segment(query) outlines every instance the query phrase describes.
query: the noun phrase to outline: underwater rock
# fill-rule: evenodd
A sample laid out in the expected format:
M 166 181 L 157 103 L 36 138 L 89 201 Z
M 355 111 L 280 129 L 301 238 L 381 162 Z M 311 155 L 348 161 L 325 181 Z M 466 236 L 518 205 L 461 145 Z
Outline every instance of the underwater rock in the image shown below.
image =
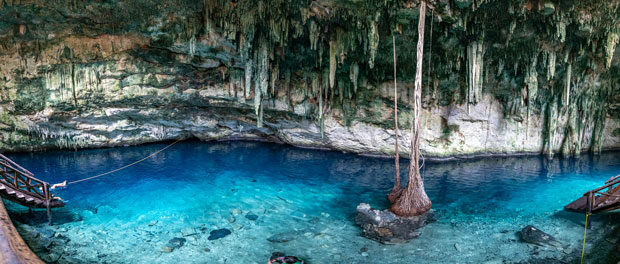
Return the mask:
M 234 209 L 230 212 L 234 215 L 238 215 L 241 214 L 241 210 L 237 208 Z
M 419 236 L 419 234 L 416 230 L 435 220 L 432 212 L 430 212 L 420 216 L 406 217 L 401 217 L 397 216 L 388 210 L 381 211 L 376 209 L 371 208 L 369 204 L 363 203 L 357 206 L 357 210 L 356 222 L 362 229 L 362 236 L 379 242 L 385 244 L 394 244 L 407 242 Z
M 165 253 L 169 253 L 173 252 L 174 248 L 169 246 L 163 246 L 161 251 Z
M 254 221 L 258 219 L 258 216 L 254 214 L 250 213 L 246 214 L 245 218 L 250 219 L 248 220 Z
M 216 240 L 227 236 L 231 234 L 231 232 L 229 229 L 223 228 L 221 229 L 214 230 L 210 232 L 210 237 L 209 235 L 208 240 Z
M 531 225 L 528 225 L 521 230 L 521 236 L 524 241 L 528 243 L 537 245 L 541 246 L 545 246 L 562 247 L 562 244 L 555 239 L 555 238 L 548 234 Z
M 227 218 L 227 221 L 230 223 L 234 223 L 236 220 L 237 219 L 233 216 L 231 216 Z
M 41 228 L 37 231 L 39 231 L 40 236 L 48 238 L 51 238 L 55 236 L 56 234 L 56 232 L 55 231 L 48 228 Z
M 183 246 L 187 240 L 184 238 L 180 238 L 176 237 L 174 238 L 169 240 L 166 246 L 172 248 L 172 249 L 179 248 Z
M 269 237 L 267 240 L 274 243 L 283 243 L 288 242 L 293 240 L 297 237 L 299 232 L 293 231 L 288 231 L 290 232 L 285 232 L 276 234 Z
M 41 259 L 47 263 L 56 263 L 60 258 L 62 256 L 56 253 L 48 253 L 50 254 L 45 254 L 41 255 Z

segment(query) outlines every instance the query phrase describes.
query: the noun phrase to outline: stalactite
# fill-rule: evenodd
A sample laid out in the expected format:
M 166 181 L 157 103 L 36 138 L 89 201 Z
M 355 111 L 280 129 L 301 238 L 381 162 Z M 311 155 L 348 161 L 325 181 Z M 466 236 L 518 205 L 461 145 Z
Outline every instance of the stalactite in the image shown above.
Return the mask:
M 245 95 L 244 95 L 246 99 L 250 97 L 251 90 L 252 88 L 253 70 L 254 64 L 252 59 L 248 59 L 246 62 L 245 71 L 245 75 L 244 73 L 245 79 L 245 85 L 244 87 Z
M 318 79 L 319 79 L 318 73 L 315 79 L 316 79 L 317 84 L 316 85 L 319 90 L 318 99 L 318 110 L 319 114 L 320 130 L 321 138 L 324 138 L 324 125 L 323 106 L 323 86 Z
M 271 89 L 270 93 L 274 99 L 277 94 L 276 89 L 276 83 L 279 78 L 279 66 L 276 62 L 271 69 L 270 88 Z
M 549 101 L 547 112 L 548 110 L 547 119 L 547 137 L 546 141 L 547 149 L 547 154 L 549 158 L 552 158 L 554 154 L 554 149 L 555 133 L 557 125 L 557 105 L 553 99 L 550 103 Z
M 317 50 L 318 42 L 319 44 L 320 33 L 320 29 L 317 23 L 313 20 L 311 21 L 310 22 L 309 36 L 310 42 L 310 48 L 313 50 Z
M 254 89 L 255 93 L 254 102 L 255 112 L 257 116 L 257 126 L 262 128 L 263 124 L 263 113 L 262 96 L 267 94 L 268 89 L 269 85 L 269 45 L 268 43 L 262 36 L 259 40 L 258 49 L 256 54 L 257 68 L 257 74 L 255 78 L 255 85 Z
M 617 45 L 619 41 L 619 35 L 613 32 L 608 34 L 605 48 L 606 56 L 606 66 L 608 69 L 611 65 L 613 59 L 616 46 Z
M 289 111 L 291 111 L 294 109 L 291 95 L 291 74 L 290 70 L 286 70 L 285 72 L 284 79 L 284 84 L 286 88 L 286 90 L 287 102 Z
M 336 41 L 332 40 L 330 40 L 329 45 L 329 78 L 330 88 L 334 88 L 335 83 L 336 79 L 337 61 L 337 45 Z
M 357 63 L 353 63 L 350 67 L 349 77 L 352 83 L 354 88 L 354 92 L 357 92 L 358 88 L 359 69 L 359 67 Z
M 537 74 L 538 74 L 536 69 L 537 67 L 537 57 L 535 54 L 531 59 L 530 64 L 527 70 L 524 81 L 527 88 L 527 103 L 528 107 L 533 103 L 536 98 L 538 94 L 538 78 Z
M 562 43 L 564 43 L 566 38 L 566 26 L 565 22 L 560 21 L 556 23 L 556 39 L 557 39 Z
M 195 36 L 192 35 L 192 36 L 189 41 L 188 45 L 189 49 L 189 55 L 190 57 L 194 57 L 196 50 L 196 40 Z
M 556 53 L 552 51 L 553 52 L 549 52 L 547 59 L 547 70 L 548 68 L 547 75 L 547 80 L 549 80 L 553 79 L 555 75 L 556 65 Z
M 572 65 L 570 64 L 568 64 L 566 72 L 565 87 L 564 91 L 565 99 L 565 105 L 569 105 L 570 99 L 570 93 L 572 73 Z
M 376 15 L 375 14 L 375 19 L 370 22 L 370 26 L 368 38 L 369 44 L 369 52 L 370 54 L 368 64 L 369 62 L 369 68 L 374 68 L 374 62 L 379 44 L 379 39 L 380 39 L 378 30 L 378 26 L 377 21 L 379 20 L 380 14 L 378 11 Z
M 483 78 L 482 74 L 483 70 L 483 62 L 484 50 L 482 41 L 480 42 L 475 41 L 468 45 L 467 52 L 468 62 L 467 66 L 468 76 L 468 84 L 467 103 L 476 104 L 482 97 L 482 88 Z

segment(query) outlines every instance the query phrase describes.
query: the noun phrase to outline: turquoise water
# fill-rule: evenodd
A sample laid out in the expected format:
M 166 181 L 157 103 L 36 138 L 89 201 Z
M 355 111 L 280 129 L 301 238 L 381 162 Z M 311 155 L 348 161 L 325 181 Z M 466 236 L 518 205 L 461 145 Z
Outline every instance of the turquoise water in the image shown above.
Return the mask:
M 387 246 L 360 237 L 360 230 L 354 223 L 355 207 L 363 201 L 381 209 L 386 206 L 385 194 L 391 189 L 394 171 L 393 160 L 333 152 L 301 149 L 283 145 L 251 142 L 227 142 L 209 143 L 186 140 L 152 158 L 120 172 L 55 191 L 56 195 L 67 201 L 67 207 L 54 210 L 54 225 L 49 236 L 59 241 L 42 249 L 33 246 L 41 258 L 82 263 L 265 263 L 271 252 L 278 251 L 305 258 L 311 263 L 525 263 L 534 258 L 563 259 L 580 254 L 584 216 L 562 211 L 563 206 L 620 172 L 620 154 L 611 151 L 598 156 L 583 156 L 577 159 L 555 159 L 550 161 L 540 157 L 487 158 L 445 162 L 426 162 L 422 172 L 426 186 L 439 220 L 421 229 L 421 237 L 407 244 Z M 53 183 L 80 179 L 122 166 L 162 148 L 166 144 L 153 144 L 144 146 L 77 151 L 61 151 L 8 155 L 40 178 Z M 565 247 L 558 249 L 541 248 L 521 242 L 516 232 L 530 223 L 557 238 Z M 38 230 L 46 230 L 44 212 L 30 213 L 24 208 L 10 204 L 13 217 L 22 233 L 29 233 L 26 223 Z M 597 248 L 597 244 L 605 235 L 606 225 L 616 217 L 615 213 L 596 217 L 587 246 L 590 253 Z M 186 244 L 170 253 L 161 249 L 174 237 L 185 238 Z M 233 233 L 221 239 L 209 240 L 209 232 L 222 228 L 228 229 Z M 284 243 L 271 242 L 266 239 L 277 234 L 294 238 Z M 40 237 L 26 234 L 24 238 L 34 245 Z M 250 220 L 245 215 L 257 215 L 257 220 Z M 404 177 L 407 165 L 406 161 L 401 166 Z

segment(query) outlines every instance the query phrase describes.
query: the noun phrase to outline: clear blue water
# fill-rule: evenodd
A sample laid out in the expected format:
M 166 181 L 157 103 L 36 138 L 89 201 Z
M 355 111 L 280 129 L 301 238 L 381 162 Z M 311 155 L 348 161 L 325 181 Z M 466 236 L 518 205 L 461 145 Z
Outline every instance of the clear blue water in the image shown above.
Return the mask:
M 265 263 L 271 252 L 278 251 L 306 258 L 313 263 L 492 263 L 528 261 L 532 256 L 562 258 L 577 254 L 581 247 L 583 216 L 562 211 L 563 206 L 620 172 L 620 153 L 610 152 L 597 156 L 583 156 L 577 159 L 555 159 L 550 161 L 540 157 L 487 158 L 448 162 L 425 162 L 423 175 L 427 191 L 439 216 L 438 221 L 420 230 L 421 238 L 402 245 L 385 246 L 363 238 L 354 222 L 355 207 L 363 201 L 381 209 L 386 206 L 385 194 L 391 189 L 394 171 L 393 160 L 333 152 L 301 149 L 283 145 L 251 142 L 226 142 L 210 143 L 186 140 L 148 160 L 120 172 L 55 191 L 56 195 L 67 201 L 67 207 L 54 210 L 56 236 L 69 238 L 66 244 L 53 248 L 51 252 L 87 263 Z M 119 167 L 148 155 L 167 144 L 153 144 L 134 147 L 73 151 L 56 151 L 8 155 L 40 178 L 53 183 L 80 179 Z M 516 232 L 530 223 L 553 235 L 566 246 L 561 249 L 541 249 L 521 242 Z M 17 220 L 44 229 L 44 212 L 27 213 L 27 209 L 13 205 L 9 207 Z M 162 247 L 173 237 L 186 237 L 186 244 L 170 253 L 162 252 Z M 219 240 L 208 240 L 209 232 L 220 228 L 230 229 L 232 234 Z M 272 243 L 266 238 L 280 233 L 292 234 L 295 239 L 285 243 Z M 587 248 L 593 248 L 598 236 L 603 237 L 605 228 L 595 226 Z M 606 215 L 595 218 L 602 227 L 610 217 Z M 244 216 L 250 212 L 259 218 L 253 222 Z M 407 164 L 406 159 L 401 166 L 404 178 Z

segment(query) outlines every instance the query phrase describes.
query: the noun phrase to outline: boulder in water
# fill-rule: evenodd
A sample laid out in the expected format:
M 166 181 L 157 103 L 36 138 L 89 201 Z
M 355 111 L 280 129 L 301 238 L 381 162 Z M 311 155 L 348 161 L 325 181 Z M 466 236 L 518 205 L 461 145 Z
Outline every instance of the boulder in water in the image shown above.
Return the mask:
M 562 244 L 559 242 L 552 236 L 531 225 L 528 225 L 521 230 L 521 236 L 524 241 L 528 243 L 543 246 L 562 247 Z
M 209 235 L 208 240 L 216 240 L 227 236 L 231 234 L 231 232 L 229 229 L 223 228 L 221 229 L 214 230 L 210 232 L 210 237 Z
M 432 211 L 419 216 L 407 217 L 400 217 L 388 210 L 379 210 L 371 208 L 369 204 L 363 203 L 357 206 L 356 222 L 362 229 L 362 236 L 379 242 L 385 244 L 395 244 L 407 242 L 419 236 L 418 229 L 435 220 Z

